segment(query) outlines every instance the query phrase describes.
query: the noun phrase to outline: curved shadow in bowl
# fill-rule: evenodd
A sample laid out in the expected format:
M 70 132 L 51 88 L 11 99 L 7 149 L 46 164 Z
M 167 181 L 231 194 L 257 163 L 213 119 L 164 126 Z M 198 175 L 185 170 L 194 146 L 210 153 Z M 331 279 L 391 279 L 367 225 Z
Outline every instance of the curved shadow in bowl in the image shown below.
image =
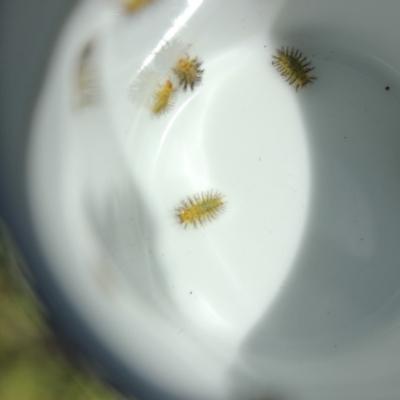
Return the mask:
M 391 55 L 385 59 L 379 41 L 374 41 L 375 47 L 368 47 L 368 37 L 363 37 L 361 43 L 346 41 L 346 34 L 329 37 L 330 27 L 324 29 L 323 24 L 302 29 L 294 23 L 300 5 L 290 0 L 283 9 L 275 25 L 274 37 L 277 48 L 288 45 L 301 49 L 315 65 L 316 82 L 295 94 L 298 98 L 308 136 L 312 167 L 312 186 L 309 218 L 301 246 L 293 268 L 274 303 L 253 328 L 242 343 L 232 370 L 232 392 L 261 393 L 269 388 L 286 388 L 280 392 L 292 398 L 302 398 L 302 388 L 308 399 L 317 398 L 316 393 L 329 382 L 346 382 L 349 370 L 338 367 L 331 369 L 329 362 L 358 346 L 363 346 L 395 324 L 400 314 L 400 271 L 398 264 L 400 249 L 398 242 L 400 219 L 399 205 L 400 195 L 400 136 L 397 129 L 400 125 L 399 64 Z M 379 362 L 360 369 L 354 381 L 348 380 L 357 394 L 359 374 L 368 384 L 368 378 L 379 370 Z M 305 388 L 313 379 L 319 386 L 314 393 Z M 383 10 L 376 18 L 384 20 L 391 10 Z M 323 376 L 325 366 L 335 377 Z M 313 12 L 332 12 L 322 6 Z M 355 51 L 350 51 L 353 43 Z

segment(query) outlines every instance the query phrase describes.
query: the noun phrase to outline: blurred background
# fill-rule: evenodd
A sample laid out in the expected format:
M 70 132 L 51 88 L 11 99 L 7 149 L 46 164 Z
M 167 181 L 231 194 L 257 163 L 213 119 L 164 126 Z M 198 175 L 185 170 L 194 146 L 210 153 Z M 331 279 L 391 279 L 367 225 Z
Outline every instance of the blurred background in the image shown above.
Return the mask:
M 126 399 L 100 379 L 100 371 L 95 371 L 94 366 L 89 367 L 85 359 L 77 354 L 68 342 L 58 333 L 53 331 L 47 320 L 46 310 L 36 297 L 27 283 L 27 276 L 21 258 L 11 240 L 10 236 L 2 222 L 0 222 L 0 400 L 90 400 L 121 400 Z

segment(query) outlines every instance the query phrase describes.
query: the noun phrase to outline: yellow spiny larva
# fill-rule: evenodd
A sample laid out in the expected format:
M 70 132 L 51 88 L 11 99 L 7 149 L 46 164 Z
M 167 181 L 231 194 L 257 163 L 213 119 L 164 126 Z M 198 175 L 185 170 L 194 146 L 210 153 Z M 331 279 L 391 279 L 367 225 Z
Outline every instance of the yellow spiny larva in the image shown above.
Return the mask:
M 173 83 L 170 79 L 167 79 L 164 84 L 159 85 L 158 90 L 154 94 L 153 101 L 154 99 L 154 104 L 152 105 L 151 112 L 156 115 L 159 115 L 169 111 L 173 104 L 174 99 L 174 95 L 176 91 L 176 89 Z
M 309 72 L 315 68 L 311 66 L 311 62 L 307 61 L 307 59 L 299 50 L 292 48 L 291 49 L 282 47 L 282 48 L 277 50 L 277 55 L 273 56 L 274 59 L 272 63 L 286 80 L 291 85 L 296 83 L 296 91 L 317 79 L 316 77 L 310 76 Z
M 195 86 L 198 86 L 201 82 L 204 71 L 201 67 L 202 63 L 197 57 L 191 58 L 187 55 L 184 57 L 179 59 L 173 70 L 179 79 L 179 83 L 183 88 L 185 92 L 189 86 L 193 90 Z
M 178 221 L 186 227 L 190 225 L 197 227 L 198 224 L 203 225 L 205 221 L 210 221 L 215 218 L 225 210 L 226 202 L 223 200 L 224 196 L 218 192 L 209 191 L 203 193 L 197 194 L 182 201 L 180 206 L 176 208 L 176 214 Z
M 123 0 L 122 2 L 122 6 L 125 12 L 130 13 L 132 13 L 149 4 L 153 2 L 155 0 Z

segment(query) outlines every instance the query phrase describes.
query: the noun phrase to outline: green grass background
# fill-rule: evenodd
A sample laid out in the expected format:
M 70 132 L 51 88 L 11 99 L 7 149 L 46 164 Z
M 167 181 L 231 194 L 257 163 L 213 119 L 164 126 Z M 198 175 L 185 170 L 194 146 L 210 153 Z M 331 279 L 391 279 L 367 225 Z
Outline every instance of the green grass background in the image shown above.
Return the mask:
M 101 381 L 88 366 L 78 357 L 72 356 L 61 344 L 46 324 L 45 311 L 41 306 L 14 266 L 17 256 L 7 243 L 4 233 L 0 237 L 0 400 L 123 400 L 124 398 Z

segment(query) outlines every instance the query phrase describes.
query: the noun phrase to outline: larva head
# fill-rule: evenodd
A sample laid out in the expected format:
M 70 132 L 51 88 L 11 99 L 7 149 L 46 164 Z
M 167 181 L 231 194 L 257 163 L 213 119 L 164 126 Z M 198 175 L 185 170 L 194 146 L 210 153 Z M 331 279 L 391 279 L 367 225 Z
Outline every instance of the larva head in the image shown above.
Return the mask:
M 177 210 L 177 215 L 180 223 L 186 226 L 188 225 L 192 225 L 196 226 L 196 225 L 199 220 L 199 215 L 190 208 L 184 208 L 182 207 Z
M 163 89 L 167 91 L 172 91 L 174 90 L 174 86 L 171 80 L 169 79 L 168 79 L 165 84 Z
M 191 69 L 193 69 L 193 60 L 192 60 L 188 57 L 184 58 L 181 58 L 178 62 L 176 69 L 179 71 L 187 71 Z

